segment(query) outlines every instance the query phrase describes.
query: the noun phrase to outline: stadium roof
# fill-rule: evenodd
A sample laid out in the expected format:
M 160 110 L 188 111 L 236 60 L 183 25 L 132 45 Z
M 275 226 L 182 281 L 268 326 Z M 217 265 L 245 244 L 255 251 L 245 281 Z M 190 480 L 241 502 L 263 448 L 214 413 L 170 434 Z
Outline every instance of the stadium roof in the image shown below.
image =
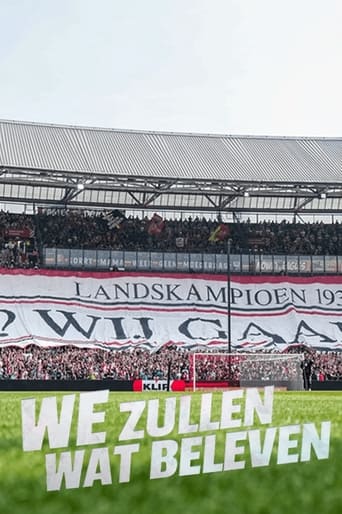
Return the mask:
M 119 130 L 10 121 L 0 121 L 0 201 L 8 202 L 109 208 L 227 212 L 339 212 L 342 207 L 342 138 L 314 138 L 218 135 Z

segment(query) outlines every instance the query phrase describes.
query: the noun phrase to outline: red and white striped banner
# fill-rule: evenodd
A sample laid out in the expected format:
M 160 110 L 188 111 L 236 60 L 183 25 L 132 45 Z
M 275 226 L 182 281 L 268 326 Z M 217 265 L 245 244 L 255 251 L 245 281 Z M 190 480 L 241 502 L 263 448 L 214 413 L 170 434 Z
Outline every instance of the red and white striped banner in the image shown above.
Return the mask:
M 42 270 L 2 270 L 0 277 L 1 282 L 0 299 L 0 346 L 36 344 L 43 346 L 65 344 L 113 349 L 123 349 L 139 347 L 155 351 L 167 344 L 175 344 L 187 348 L 227 348 L 228 317 L 231 317 L 232 350 L 255 350 L 260 348 L 283 350 L 290 345 L 303 344 L 317 349 L 342 350 L 342 280 L 341 276 L 308 278 L 233 276 L 231 283 L 230 310 L 228 306 L 226 277 L 217 275 L 134 273 L 123 272 L 111 273 L 61 272 Z

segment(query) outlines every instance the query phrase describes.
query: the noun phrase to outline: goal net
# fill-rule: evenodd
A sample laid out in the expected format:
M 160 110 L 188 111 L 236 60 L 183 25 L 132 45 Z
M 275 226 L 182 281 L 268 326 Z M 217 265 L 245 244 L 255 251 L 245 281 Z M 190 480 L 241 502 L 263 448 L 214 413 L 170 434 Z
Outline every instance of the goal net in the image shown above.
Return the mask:
M 226 381 L 226 386 L 251 387 L 263 387 L 267 385 L 274 385 L 278 387 L 283 387 L 289 390 L 302 390 L 303 386 L 302 369 L 301 370 L 302 355 L 298 354 L 278 354 L 274 353 L 270 354 L 256 353 L 192 353 L 190 357 L 190 380 L 193 386 L 194 391 L 205 382 L 221 383 L 222 387 Z

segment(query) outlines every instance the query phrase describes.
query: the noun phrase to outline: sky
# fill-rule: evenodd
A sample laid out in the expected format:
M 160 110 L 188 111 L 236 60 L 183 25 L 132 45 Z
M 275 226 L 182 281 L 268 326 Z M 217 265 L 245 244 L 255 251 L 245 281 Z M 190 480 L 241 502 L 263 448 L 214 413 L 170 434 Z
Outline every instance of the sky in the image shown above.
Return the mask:
M 342 0 L 22 0 L 0 0 L 1 39 L 0 48 L 0 119 L 6 119 L 122 129 L 241 135 L 258 135 L 342 137 Z

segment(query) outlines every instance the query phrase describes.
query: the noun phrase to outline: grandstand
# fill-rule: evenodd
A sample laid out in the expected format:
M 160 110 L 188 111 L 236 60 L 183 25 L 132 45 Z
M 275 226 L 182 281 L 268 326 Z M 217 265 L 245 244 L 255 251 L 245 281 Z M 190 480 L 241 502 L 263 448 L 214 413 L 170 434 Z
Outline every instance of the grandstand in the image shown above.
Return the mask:
M 189 350 L 228 349 L 235 351 L 258 350 L 280 352 L 306 347 L 311 351 L 317 380 L 340 381 L 341 375 L 342 324 L 338 321 L 340 314 L 340 273 L 342 269 L 342 233 L 340 222 L 342 202 L 342 139 L 263 137 L 144 132 L 63 126 L 11 121 L 0 121 L 0 199 L 4 207 L 0 215 L 1 259 L 3 286 L 1 349 L 1 379 L 147 378 L 166 377 L 171 353 L 164 354 L 163 346 L 173 345 L 172 378 L 190 378 L 186 354 Z M 108 348 L 121 348 L 121 354 L 108 360 Z M 154 354 L 146 368 L 147 351 Z M 157 318 L 150 314 L 157 311 L 165 313 Z M 28 307 L 34 296 L 38 305 Z M 22 279 L 15 282 L 19 267 Z M 97 279 L 95 290 L 88 286 Z M 194 318 L 186 317 L 184 312 L 191 312 Z M 16 311 L 18 298 L 23 305 Z M 86 354 L 89 367 L 83 367 Z M 210 374 L 218 377 L 218 369 Z

